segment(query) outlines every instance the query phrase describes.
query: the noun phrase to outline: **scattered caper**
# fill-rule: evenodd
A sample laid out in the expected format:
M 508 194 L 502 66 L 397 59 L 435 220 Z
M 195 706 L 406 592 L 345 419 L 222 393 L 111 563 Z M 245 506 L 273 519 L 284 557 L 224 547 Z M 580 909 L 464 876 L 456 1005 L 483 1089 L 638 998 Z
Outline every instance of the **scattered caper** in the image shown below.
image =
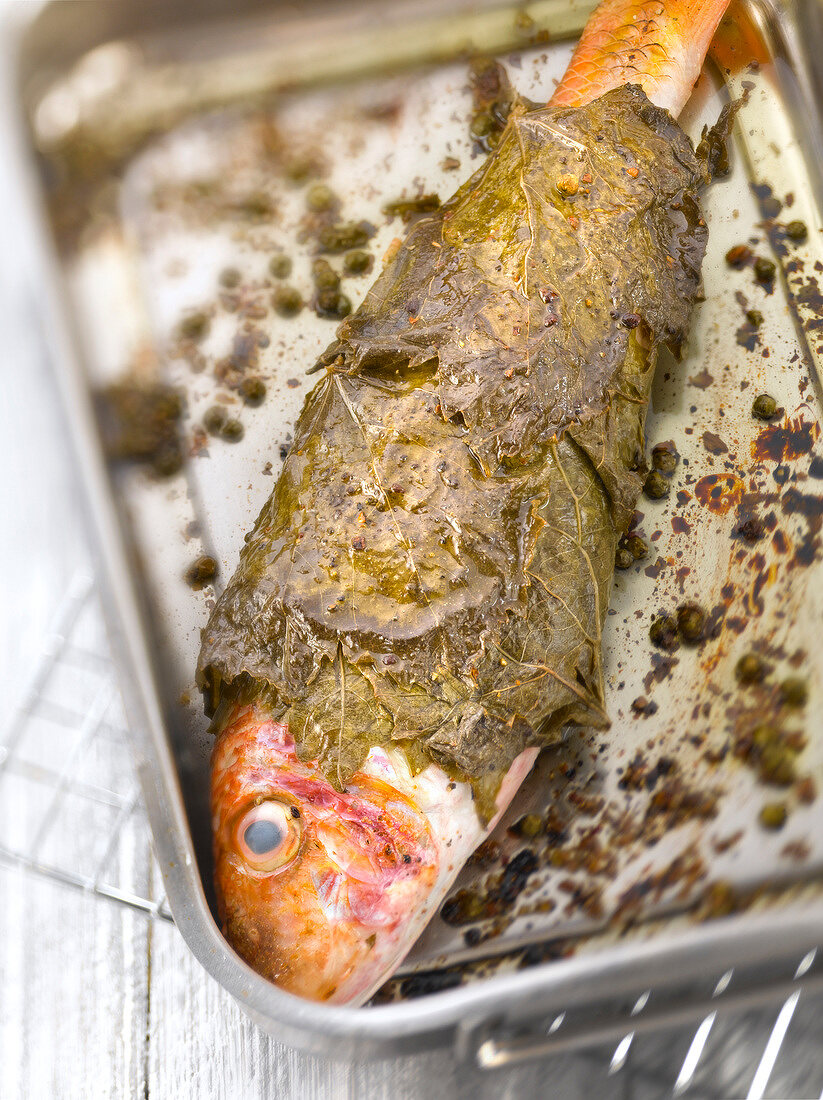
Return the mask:
M 800 220 L 793 220 L 786 225 L 785 230 L 787 236 L 794 242 L 801 242 L 807 239 L 808 232 L 806 224 Z
M 796 773 L 792 755 L 789 749 L 779 743 L 768 744 L 759 754 L 759 774 L 763 782 L 779 786 L 790 786 L 796 778 Z
M 198 341 L 204 337 L 208 332 L 210 323 L 209 318 L 205 313 L 197 311 L 183 318 L 178 325 L 178 333 L 179 337 L 185 340 Z
M 652 455 L 652 462 L 654 469 L 658 470 L 665 475 L 670 476 L 675 472 L 678 460 L 677 454 L 664 447 L 654 448 Z
M 228 414 L 226 408 L 221 405 L 213 405 L 204 413 L 203 422 L 204 426 L 209 433 L 215 435 L 219 435 L 228 419 Z
M 525 815 L 514 822 L 508 831 L 516 836 L 520 836 L 532 838 L 537 836 L 543 831 L 544 823 L 540 815 L 532 813 Z
M 178 441 L 172 440 L 164 444 L 156 450 L 151 459 L 151 467 L 158 476 L 169 477 L 180 471 L 183 465 L 183 454 Z
M 644 483 L 643 489 L 646 496 L 651 499 L 656 500 L 666 497 L 670 491 L 670 484 L 666 477 L 658 470 L 652 470 L 648 475 Z
M 644 540 L 638 535 L 633 535 L 626 538 L 625 545 L 636 561 L 646 557 L 648 553 L 648 546 Z
M 187 569 L 184 575 L 184 578 L 187 584 L 193 587 L 200 587 L 206 583 L 214 579 L 218 571 L 217 561 L 212 557 L 207 555 L 203 555 L 195 560 Z
M 343 270 L 346 275 L 354 276 L 367 273 L 371 268 L 373 264 L 373 258 L 371 254 L 359 249 L 348 252 L 345 256 L 343 262 Z
M 316 305 L 316 311 L 319 316 L 332 319 L 342 319 L 350 314 L 352 306 L 350 299 L 345 295 L 336 290 L 320 290 L 317 296 Z
M 738 681 L 742 684 L 753 684 L 762 682 L 766 675 L 767 667 L 760 657 L 753 653 L 749 653 L 741 657 L 738 661 L 735 667 L 735 674 Z
M 678 622 L 672 615 L 663 615 L 654 620 L 649 631 L 649 637 L 653 644 L 662 649 L 669 650 L 676 648 L 678 637 Z
M 322 251 L 330 253 L 338 253 L 361 247 L 366 244 L 371 234 L 370 229 L 365 223 L 353 224 L 349 223 L 324 227 L 318 234 L 318 242 Z
M 274 278 L 281 279 L 287 278 L 291 273 L 293 265 L 291 258 L 283 253 L 277 253 L 271 259 L 269 263 L 269 272 Z
M 628 569 L 634 562 L 634 558 L 630 550 L 625 547 L 618 547 L 615 556 L 615 564 L 618 569 Z
M 774 280 L 776 272 L 776 266 L 774 262 L 768 259 L 759 256 L 754 263 L 754 272 L 756 280 L 763 283 L 769 283 Z
M 244 437 L 244 429 L 242 423 L 234 417 L 226 420 L 220 432 L 220 437 L 228 442 L 238 442 Z
M 280 316 L 285 317 L 292 317 L 299 313 L 303 306 L 303 302 L 300 293 L 294 287 L 288 286 L 283 286 L 276 289 L 273 294 L 272 301 L 275 309 Z
M 494 127 L 494 120 L 489 112 L 479 112 L 472 117 L 469 129 L 470 135 L 475 138 L 481 138 L 489 134 Z
M 308 209 L 314 212 L 322 212 L 330 210 L 335 204 L 337 199 L 333 191 L 326 184 L 320 183 L 315 183 L 309 187 L 306 193 L 306 205 Z
M 677 609 L 677 623 L 679 635 L 683 641 L 689 644 L 697 644 L 702 638 L 705 625 L 705 613 L 697 604 L 686 604 Z
M 242 277 L 240 271 L 233 267 L 229 267 L 220 272 L 218 279 L 220 285 L 228 289 L 236 288 L 239 284 Z
M 764 805 L 761 809 L 759 816 L 760 823 L 765 828 L 771 830 L 778 830 L 782 828 L 787 819 L 787 809 L 785 803 L 779 802 L 772 802 Z
M 318 258 L 312 262 L 312 278 L 316 287 L 320 290 L 337 290 L 340 284 L 340 277 L 326 259 Z
M 806 681 L 800 677 L 796 677 L 792 676 L 785 679 L 780 686 L 781 699 L 786 705 L 796 707 L 803 707 L 807 703 L 808 695 L 808 689 Z
M 741 268 L 751 260 L 753 255 L 751 248 L 747 245 L 742 244 L 731 247 L 727 252 L 725 258 L 728 265 L 737 268 Z
M 763 323 L 764 319 L 762 314 L 760 311 L 753 309 L 748 309 L 745 314 L 747 321 L 755 328 L 759 328 Z
M 776 414 L 777 408 L 777 402 L 775 398 L 767 394 L 760 394 L 754 400 L 752 406 L 752 414 L 757 418 L 766 421 L 773 419 Z
M 262 379 L 257 376 L 244 377 L 238 388 L 240 395 L 246 404 L 252 406 L 259 406 L 263 401 L 266 394 L 266 386 Z

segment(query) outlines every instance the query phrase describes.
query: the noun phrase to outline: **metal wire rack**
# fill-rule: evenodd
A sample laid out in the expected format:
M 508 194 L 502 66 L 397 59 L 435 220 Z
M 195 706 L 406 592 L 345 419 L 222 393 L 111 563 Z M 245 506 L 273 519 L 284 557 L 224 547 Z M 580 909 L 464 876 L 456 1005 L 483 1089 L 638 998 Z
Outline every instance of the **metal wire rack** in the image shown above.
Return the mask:
M 159 920 L 173 921 L 165 895 L 151 897 L 150 834 L 128 751 L 128 731 L 92 578 L 83 572 L 73 579 L 55 616 L 40 659 L 0 741 L 0 860 Z M 733 1016 L 709 1011 L 697 1026 L 677 1026 L 675 1010 L 664 1033 L 645 1010 L 653 991 L 646 992 L 632 1008 L 616 1046 L 614 1030 L 599 1037 L 600 1046 L 613 1043 L 605 1068 L 608 1075 L 623 1077 L 626 1097 L 663 1096 L 720 1099 L 745 1095 L 747 1100 L 784 1096 L 823 1098 L 823 997 L 798 990 L 786 990 L 781 1005 Z M 810 972 L 818 953 L 813 950 L 797 963 L 795 981 Z M 714 991 L 719 1007 L 734 975 L 731 970 L 720 976 Z

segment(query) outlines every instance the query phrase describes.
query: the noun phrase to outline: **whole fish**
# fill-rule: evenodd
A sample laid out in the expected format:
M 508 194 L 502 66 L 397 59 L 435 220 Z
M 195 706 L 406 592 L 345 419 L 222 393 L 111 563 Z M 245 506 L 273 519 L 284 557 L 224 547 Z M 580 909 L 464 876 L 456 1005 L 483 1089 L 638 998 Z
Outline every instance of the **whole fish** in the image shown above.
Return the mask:
M 363 1003 L 388 978 L 443 900 L 460 869 L 508 805 L 544 745 L 558 739 L 569 722 L 606 726 L 600 646 L 619 536 L 626 530 L 643 481 L 643 424 L 658 347 L 683 344 L 699 282 L 707 231 L 696 200 L 709 172 L 673 119 L 687 100 L 727 1 L 642 3 L 607 0 L 594 13 L 550 105 L 536 110 L 516 102 L 499 144 L 482 168 L 440 210 L 419 221 L 320 361 L 325 372 L 305 403 L 281 477 L 205 630 L 198 674 L 219 731 L 212 762 L 212 815 L 219 910 L 228 940 L 250 965 L 289 992 L 327 1002 Z

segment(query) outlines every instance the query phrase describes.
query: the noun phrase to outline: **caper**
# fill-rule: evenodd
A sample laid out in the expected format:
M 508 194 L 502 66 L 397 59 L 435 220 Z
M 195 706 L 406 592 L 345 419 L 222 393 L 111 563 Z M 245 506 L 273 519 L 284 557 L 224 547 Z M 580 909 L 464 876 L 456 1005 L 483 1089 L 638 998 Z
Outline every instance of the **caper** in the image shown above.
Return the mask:
M 807 703 L 808 695 L 808 689 L 806 681 L 800 677 L 788 677 L 781 683 L 780 688 L 781 699 L 786 705 L 794 707 L 803 707 Z
M 183 318 L 180 322 L 178 328 L 178 334 L 183 340 L 198 341 L 204 337 L 208 332 L 210 323 L 209 318 L 204 312 L 195 312 Z
M 759 771 L 760 777 L 764 782 L 779 786 L 790 786 L 797 777 L 791 752 L 786 747 L 779 744 L 772 744 L 763 749 L 759 757 Z
M 343 262 L 343 270 L 346 275 L 354 276 L 367 273 L 371 269 L 373 262 L 373 258 L 371 254 L 359 249 L 348 252 L 345 256 Z
M 244 377 L 238 388 L 241 397 L 246 404 L 252 406 L 259 406 L 263 401 L 266 394 L 266 386 L 262 379 L 256 376 Z
M 489 112 L 479 112 L 473 116 L 469 129 L 471 136 L 475 138 L 481 138 L 487 135 L 494 127 L 494 120 L 492 116 Z
M 221 405 L 213 405 L 205 413 L 203 419 L 204 426 L 209 433 L 215 435 L 219 435 L 228 419 L 228 414 L 226 408 Z
M 754 263 L 754 269 L 755 277 L 759 282 L 768 283 L 774 280 L 776 272 L 776 266 L 774 262 L 768 259 L 759 256 Z
M 794 242 L 801 242 L 807 239 L 808 233 L 806 224 L 800 220 L 793 220 L 786 225 L 785 230 L 787 236 Z
M 625 546 L 631 553 L 635 560 L 638 560 L 646 557 L 648 553 L 648 545 L 639 535 L 632 535 L 627 538 L 625 542 Z
M 291 258 L 283 253 L 277 253 L 271 259 L 269 263 L 269 272 L 274 278 L 281 279 L 287 278 L 291 273 L 293 265 Z
M 290 286 L 283 286 L 276 289 L 273 294 L 272 301 L 275 309 L 280 316 L 285 317 L 292 317 L 299 313 L 303 306 L 303 302 L 299 291 Z
M 628 569 L 634 562 L 634 558 L 630 550 L 625 547 L 618 547 L 615 556 L 615 564 L 618 569 Z
M 242 424 L 237 418 L 231 418 L 226 420 L 220 432 L 220 437 L 228 442 L 238 442 L 244 437 L 244 429 Z
M 240 271 L 233 267 L 229 267 L 222 270 L 219 275 L 218 280 L 220 285 L 228 289 L 232 289 L 238 286 L 242 277 Z
M 174 439 L 165 443 L 154 452 L 151 459 L 151 467 L 156 474 L 161 477 L 169 477 L 180 471 L 183 465 L 183 454 L 179 442 Z
M 752 414 L 757 418 L 766 421 L 773 419 L 776 414 L 777 408 L 777 402 L 775 398 L 767 394 L 760 394 L 754 400 L 752 406 Z
M 748 309 L 745 314 L 747 321 L 755 328 L 759 328 L 763 323 L 764 319 L 762 313 L 758 310 Z
M 306 205 L 308 209 L 314 212 L 322 212 L 330 210 L 336 203 L 337 199 L 333 191 L 326 184 L 320 183 L 315 183 L 309 187 L 306 193 Z
M 654 448 L 652 455 L 652 463 L 654 468 L 667 476 L 671 476 L 675 472 L 678 460 L 677 454 L 664 447 Z
M 333 319 L 341 319 L 347 316 L 351 311 L 352 307 L 350 299 L 339 291 L 330 289 L 331 290 L 322 290 L 318 293 L 316 303 L 316 312 L 318 316 Z
M 778 830 L 782 828 L 787 819 L 787 808 L 784 802 L 772 802 L 764 805 L 761 810 L 759 816 L 760 823 L 765 828 L 771 830 Z
M 669 650 L 676 648 L 678 637 L 678 622 L 672 615 L 662 615 L 653 621 L 649 631 L 649 637 L 653 644 L 662 649 Z
M 184 575 L 184 578 L 187 584 L 193 587 L 199 587 L 211 580 L 217 575 L 218 568 L 216 560 L 212 557 L 207 555 L 203 555 L 195 560 L 187 569 Z
M 666 477 L 658 470 L 652 470 L 648 475 L 645 481 L 643 488 L 645 495 L 649 498 L 655 500 L 666 497 L 670 491 L 670 484 Z
M 318 242 L 321 250 L 330 253 L 338 253 L 361 247 L 366 244 L 371 234 L 370 227 L 363 223 L 355 224 L 348 223 L 324 227 L 318 234 Z
M 753 684 L 762 682 L 766 675 L 767 669 L 765 663 L 755 653 L 749 653 L 741 657 L 738 661 L 735 667 L 735 674 L 738 681 L 742 684 Z
M 320 290 L 337 290 L 340 284 L 340 277 L 326 259 L 318 258 L 312 262 L 312 278 L 316 287 Z
M 689 644 L 696 644 L 702 639 L 705 623 L 705 613 L 697 604 L 686 604 L 677 609 L 677 625 L 679 634 L 682 640 Z

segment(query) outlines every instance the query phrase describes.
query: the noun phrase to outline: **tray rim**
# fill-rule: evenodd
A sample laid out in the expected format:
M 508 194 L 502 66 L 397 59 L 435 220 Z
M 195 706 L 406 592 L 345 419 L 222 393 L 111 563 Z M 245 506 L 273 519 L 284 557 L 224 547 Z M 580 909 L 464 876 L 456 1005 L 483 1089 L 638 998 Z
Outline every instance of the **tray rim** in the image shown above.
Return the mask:
M 203 891 L 165 725 L 157 678 L 152 664 L 146 622 L 121 531 L 85 381 L 78 339 L 69 304 L 60 286 L 58 250 L 48 228 L 44 200 L 21 101 L 20 43 L 52 1 L 35 8 L 6 33 L 6 76 L 0 89 L 19 209 L 32 241 L 32 271 L 38 288 L 51 361 L 77 465 L 104 611 L 132 735 L 131 748 L 172 913 L 185 941 L 203 967 L 258 1025 L 288 1044 L 318 1054 L 341 1058 L 379 1058 L 455 1043 L 459 1054 L 475 1053 L 493 1030 L 538 1023 L 541 1018 L 576 1007 L 597 1011 L 609 1000 L 658 987 L 665 972 L 666 988 L 774 959 L 775 936 L 779 934 L 780 957 L 796 958 L 823 943 L 823 901 L 728 917 L 639 942 L 623 943 L 397 1004 L 359 1008 L 314 1004 L 277 989 L 236 956 L 217 928 Z M 752 7 L 780 19 L 796 4 L 772 0 L 745 0 Z M 706 997 L 707 1010 L 721 1009 L 723 1002 Z

